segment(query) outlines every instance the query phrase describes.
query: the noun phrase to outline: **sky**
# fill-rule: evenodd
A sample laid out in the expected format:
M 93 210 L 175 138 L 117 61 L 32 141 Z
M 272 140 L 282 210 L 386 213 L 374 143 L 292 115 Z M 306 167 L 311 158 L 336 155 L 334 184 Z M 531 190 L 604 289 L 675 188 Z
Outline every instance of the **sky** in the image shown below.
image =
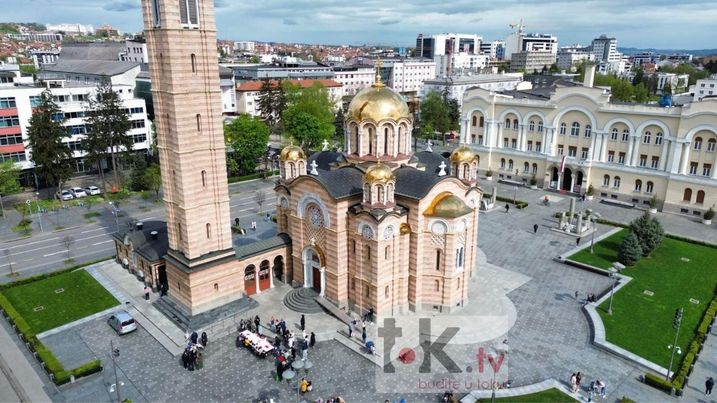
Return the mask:
M 600 34 L 617 37 L 619 47 L 691 49 L 717 48 L 717 0 L 493 0 L 360 0 L 213 0 L 216 5 L 218 35 L 220 39 L 332 44 L 341 45 L 381 44 L 399 46 L 415 46 L 415 37 L 420 33 L 427 35 L 444 32 L 475 33 L 487 40 L 504 39 L 511 31 L 509 25 L 523 19 L 527 32 L 551 33 L 557 35 L 560 47 L 576 43 L 587 45 Z M 125 32 L 138 32 L 143 28 L 139 0 L 0 0 L 3 7 L 1 21 L 52 23 L 79 23 L 99 26 L 109 24 Z

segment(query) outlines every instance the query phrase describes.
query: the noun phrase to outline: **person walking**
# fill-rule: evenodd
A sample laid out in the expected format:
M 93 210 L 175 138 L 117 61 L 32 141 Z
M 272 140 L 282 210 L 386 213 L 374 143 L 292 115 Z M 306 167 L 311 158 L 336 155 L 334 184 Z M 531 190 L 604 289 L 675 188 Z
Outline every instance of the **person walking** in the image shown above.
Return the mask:
M 577 374 L 573 373 L 570 378 L 571 391 L 574 393 L 577 391 L 577 386 L 576 388 L 577 383 L 576 379 L 576 375 Z
M 538 224 L 534 224 L 533 226 L 534 234 L 538 234 L 537 233 L 539 226 Z
M 362 330 L 362 341 L 365 346 L 366 342 L 367 336 L 365 326 Z
M 507 214 L 509 211 L 510 207 L 508 203 L 506 203 L 505 208 L 505 213 Z
M 300 327 L 303 332 L 305 329 L 305 316 L 303 313 L 300 318 Z
M 150 297 L 150 291 L 149 287 L 145 284 L 144 288 L 144 292 L 145 300 L 148 301 L 149 301 Z
M 579 391 L 580 389 L 581 381 L 582 377 L 580 372 L 577 372 L 576 377 L 576 390 Z
M 348 325 L 348 337 L 351 338 L 352 338 L 353 330 L 352 324 L 350 322 Z
M 304 362 L 307 358 L 308 350 L 309 348 L 309 344 L 307 340 L 305 339 L 304 338 L 302 345 L 302 359 Z
M 257 332 L 260 325 L 260 319 L 258 315 L 256 315 L 254 321 L 255 326 L 256 326 L 257 330 Z
M 309 345 L 312 349 L 316 343 L 316 338 L 314 332 L 311 332 L 310 335 L 310 340 Z
M 705 385 L 705 394 L 707 395 L 711 395 L 712 390 L 714 386 L 715 381 L 714 381 L 713 377 L 710 377 L 706 380 Z
M 577 238 L 576 239 L 576 246 L 579 246 L 580 244 L 580 242 L 581 238 L 579 237 Z

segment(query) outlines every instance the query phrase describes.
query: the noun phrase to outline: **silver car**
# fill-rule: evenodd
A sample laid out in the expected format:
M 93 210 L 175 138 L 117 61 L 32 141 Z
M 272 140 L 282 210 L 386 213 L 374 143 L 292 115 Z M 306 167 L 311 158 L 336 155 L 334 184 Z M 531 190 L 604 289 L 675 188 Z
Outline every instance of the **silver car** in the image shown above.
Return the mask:
M 137 326 L 134 319 L 127 311 L 121 310 L 112 315 L 108 320 L 108 324 L 120 335 L 126 334 L 136 330 Z

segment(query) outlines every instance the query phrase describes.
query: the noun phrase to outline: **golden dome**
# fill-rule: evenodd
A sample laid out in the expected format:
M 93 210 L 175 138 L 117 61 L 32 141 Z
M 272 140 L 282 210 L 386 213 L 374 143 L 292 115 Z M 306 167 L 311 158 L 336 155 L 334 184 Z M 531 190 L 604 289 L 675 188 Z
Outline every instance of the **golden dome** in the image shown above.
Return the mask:
M 410 114 L 408 106 L 400 94 L 394 90 L 379 83 L 364 89 L 355 95 L 348 107 L 346 118 L 348 120 L 354 119 L 358 121 L 371 120 L 377 122 L 386 119 L 398 120 L 402 118 L 410 119 Z
M 477 157 L 477 155 L 471 148 L 466 145 L 462 145 L 453 151 L 450 156 L 450 161 L 458 163 L 459 162 L 470 162 L 474 161 Z
M 296 161 L 300 159 L 305 159 L 306 157 L 304 151 L 299 147 L 292 144 L 286 147 L 281 151 L 280 156 L 280 161 Z
M 440 196 L 436 198 L 423 215 L 444 218 L 456 218 L 472 212 L 472 210 L 463 200 L 456 196 L 451 194 L 444 194 L 442 197 Z
M 396 179 L 391 169 L 388 165 L 382 164 L 380 162 L 368 168 L 365 173 L 363 177 L 363 181 L 367 183 L 384 182 Z

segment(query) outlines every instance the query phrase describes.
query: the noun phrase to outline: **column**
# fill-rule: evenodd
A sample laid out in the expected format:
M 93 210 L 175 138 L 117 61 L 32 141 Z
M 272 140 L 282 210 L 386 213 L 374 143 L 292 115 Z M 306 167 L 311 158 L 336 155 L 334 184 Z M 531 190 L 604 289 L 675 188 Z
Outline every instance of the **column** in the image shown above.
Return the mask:
M 542 144 L 541 153 L 543 154 L 547 154 L 546 149 L 547 151 L 548 145 L 548 132 L 549 128 L 543 127 L 542 136 Z
M 690 143 L 682 143 L 682 152 L 680 166 L 680 172 L 678 173 L 685 175 L 688 173 L 689 154 L 690 148 Z
M 634 146 L 634 137 L 631 136 L 629 139 L 628 151 L 626 157 L 625 165 L 628 166 L 632 166 L 632 157 Z
M 577 174 L 573 169 L 571 177 L 570 187 L 568 190 L 569 192 L 573 192 L 575 179 Z M 575 200 L 574 198 L 571 200 Z
M 275 275 L 274 271 L 274 267 L 272 264 L 269 269 L 270 283 L 270 288 L 274 288 L 274 280 L 273 280 Z
M 638 160 L 639 162 L 640 150 L 640 137 L 636 137 L 635 140 L 635 145 L 633 149 L 633 153 L 631 161 L 631 166 L 637 166 L 639 165 Z
M 260 268 L 259 266 L 255 266 L 255 273 L 254 277 L 256 294 L 260 294 L 261 292 L 260 286 L 259 284 L 259 280 L 260 274 L 259 276 Z
M 361 127 L 359 127 L 358 134 L 358 145 L 357 154 L 359 157 L 363 155 L 363 128 Z
M 596 153 L 595 154 L 595 149 L 598 141 L 597 137 L 601 134 L 593 130 L 591 137 L 591 143 L 588 154 L 588 160 L 592 161 L 594 159 L 593 157 Z M 599 152 L 598 154 L 598 159 L 599 157 Z
M 675 140 L 670 140 L 670 148 L 668 154 L 668 158 L 666 166 L 666 170 L 671 173 L 677 174 L 679 165 L 680 153 L 679 155 L 681 149 L 679 143 Z
M 609 134 L 607 133 L 602 133 L 602 137 L 600 147 L 600 152 L 599 161 L 602 162 L 606 162 L 607 152 L 607 145 L 609 140 L 608 138 Z
M 311 287 L 308 280 L 309 280 L 308 277 L 307 273 L 312 273 L 312 270 L 306 270 L 307 263 L 305 259 L 306 258 L 302 258 L 302 270 L 304 271 L 303 276 L 304 285 L 302 287 L 307 288 Z
M 664 171 L 665 169 L 668 156 L 668 149 L 669 149 L 672 142 L 671 140 L 664 139 L 663 141 L 662 150 L 659 163 L 657 168 L 661 171 Z
M 520 123 L 519 128 L 519 142 L 518 147 L 520 151 L 526 151 L 527 140 L 526 125 Z
M 496 138 L 495 147 L 500 148 L 504 147 L 503 146 L 502 140 L 503 138 L 503 134 L 504 126 L 503 128 L 504 123 L 500 122 L 496 123 L 498 131 Z
M 325 267 L 320 267 L 319 272 L 320 270 L 320 288 L 321 288 L 320 292 L 320 296 L 323 297 L 325 296 L 326 281 L 325 280 Z
M 349 130 L 345 136 L 346 140 L 346 144 L 345 149 L 348 154 L 352 153 L 351 152 L 351 141 L 352 133 L 350 128 Z
M 710 177 L 713 179 L 717 179 L 717 155 L 712 165 L 712 168 Z
M 469 131 L 469 119 L 465 117 L 462 117 L 461 120 L 460 141 L 460 143 L 464 144 L 468 143 L 468 139 L 469 137 L 468 133 Z
M 484 120 L 485 127 L 484 132 L 483 145 L 487 147 L 492 147 L 493 135 L 493 125 L 494 125 L 493 121 Z

